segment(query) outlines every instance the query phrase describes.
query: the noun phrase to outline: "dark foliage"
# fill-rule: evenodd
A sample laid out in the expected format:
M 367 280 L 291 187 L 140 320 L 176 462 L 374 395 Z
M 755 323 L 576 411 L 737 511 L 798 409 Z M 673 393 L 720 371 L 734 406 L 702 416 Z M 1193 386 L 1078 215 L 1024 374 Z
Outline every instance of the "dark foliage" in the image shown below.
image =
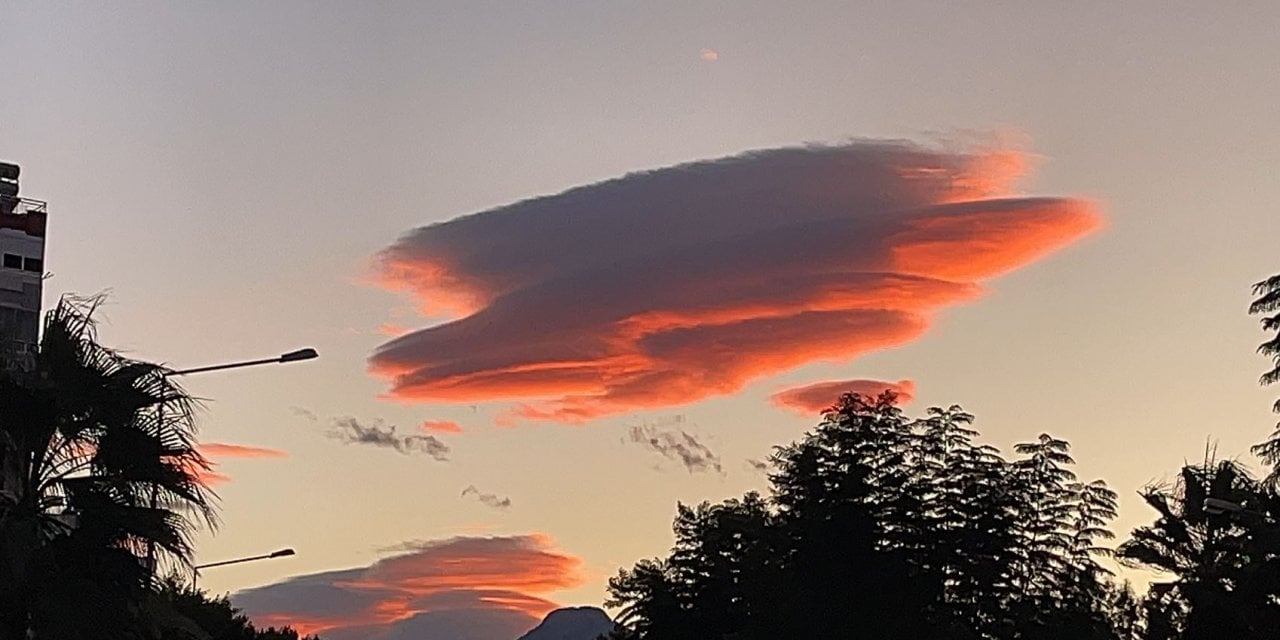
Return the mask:
M 1100 481 L 1081 483 L 1072 471 L 1068 443 L 1046 435 L 1016 448 L 1018 458 L 1006 461 L 994 447 L 974 443 L 973 417 L 957 407 L 933 409 L 922 419 L 906 418 L 889 393 L 876 399 L 846 394 L 812 433 L 774 453 L 770 495 L 751 494 L 718 504 L 679 505 L 674 527 L 676 543 L 668 557 L 641 562 L 610 580 L 610 606 L 620 607 L 621 637 L 639 640 L 743 640 L 786 637 L 909 639 L 1131 639 L 1140 625 L 1137 599 L 1125 588 L 1116 588 L 1095 558 L 1107 552 L 1100 544 L 1112 536 L 1105 527 L 1115 514 L 1116 495 Z
M 278 629 L 273 627 L 262 629 L 256 628 L 243 613 L 231 605 L 226 596 L 214 598 L 202 591 L 188 585 L 179 576 L 169 576 L 148 602 L 149 634 L 155 640 L 320 640 L 315 636 L 301 636 L 291 628 Z
M 1273 518 L 1280 515 L 1280 502 L 1235 462 L 1210 460 L 1201 465 L 1185 466 L 1174 484 L 1152 486 L 1141 491 L 1146 503 L 1158 513 L 1155 523 L 1136 529 L 1119 550 L 1120 559 L 1130 564 L 1160 572 L 1171 579 L 1153 584 L 1147 598 L 1150 640 L 1229 638 L 1244 640 L 1275 638 L 1280 631 L 1280 529 Z M 1222 511 L 1205 507 L 1211 497 L 1239 506 L 1238 511 Z
M 1253 291 L 1257 297 L 1249 306 L 1249 313 L 1263 316 L 1260 321 L 1263 331 L 1275 332 L 1271 338 L 1258 346 L 1257 351 L 1271 360 L 1271 368 L 1260 377 L 1260 383 L 1264 385 L 1273 384 L 1280 380 L 1280 274 L 1254 284 Z M 1280 424 L 1276 424 L 1276 430 L 1262 443 L 1254 446 L 1252 452 L 1273 468 L 1264 482 L 1274 491 L 1280 483 L 1280 472 L 1275 471 L 1280 467 Z M 1273 404 L 1272 410 L 1280 414 L 1280 399 Z
M 191 399 L 165 376 L 163 367 L 126 358 L 97 343 L 92 316 L 98 300 L 63 299 L 48 315 L 33 370 L 0 375 L 0 640 L 35 639 L 139 638 L 138 622 L 147 593 L 154 588 L 149 553 L 173 567 L 188 567 L 191 550 L 189 535 L 195 526 L 213 523 L 212 497 L 199 482 L 198 472 L 208 467 L 195 448 Z

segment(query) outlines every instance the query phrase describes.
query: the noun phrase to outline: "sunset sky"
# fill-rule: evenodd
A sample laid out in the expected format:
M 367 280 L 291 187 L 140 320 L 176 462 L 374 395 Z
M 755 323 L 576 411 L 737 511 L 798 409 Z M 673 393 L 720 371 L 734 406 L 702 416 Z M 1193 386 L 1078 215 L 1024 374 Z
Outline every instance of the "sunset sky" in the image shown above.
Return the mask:
M 609 575 L 667 549 L 676 501 L 718 500 L 766 486 L 757 462 L 810 427 L 834 380 L 867 391 L 893 385 L 909 397 L 908 413 L 957 402 L 976 415 L 985 439 L 1005 450 L 1044 431 L 1072 441 L 1081 477 L 1105 479 L 1122 495 L 1118 534 L 1149 518 L 1134 492 L 1216 443 L 1221 456 L 1241 456 L 1275 424 L 1255 347 L 1264 337 L 1246 311 L 1251 283 L 1279 271 L 1280 47 L 1277 3 L 1100 3 L 773 2 L 64 3 L 7 5 L 0 26 L 0 160 L 22 164 L 22 195 L 49 201 L 46 295 L 110 291 L 101 338 L 133 355 L 183 368 L 316 347 L 316 361 L 191 377 L 182 382 L 206 402 L 202 431 L 222 507 L 222 529 L 198 538 L 198 561 L 209 562 L 295 547 L 298 556 L 206 571 L 201 586 L 227 593 L 263 620 L 294 622 L 332 638 L 429 636 L 459 624 L 507 633 L 557 605 L 601 604 Z

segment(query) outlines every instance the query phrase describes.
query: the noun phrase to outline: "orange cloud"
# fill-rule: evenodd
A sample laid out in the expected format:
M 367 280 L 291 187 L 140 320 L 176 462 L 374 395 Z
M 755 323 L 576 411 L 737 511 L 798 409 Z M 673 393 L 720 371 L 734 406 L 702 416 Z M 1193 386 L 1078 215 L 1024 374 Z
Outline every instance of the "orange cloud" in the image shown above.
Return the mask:
M 224 484 L 230 482 L 231 478 L 224 474 L 211 470 L 199 469 L 195 469 L 194 472 L 197 482 L 206 487 L 212 487 Z
M 289 454 L 280 450 L 244 445 L 211 442 L 198 444 L 196 448 L 205 459 L 206 468 L 193 467 L 192 470 L 200 483 L 207 487 L 225 484 L 231 481 L 231 477 L 216 470 L 219 466 L 218 458 L 285 458 Z
M 458 537 L 445 540 L 409 543 L 392 549 L 394 554 L 365 567 L 293 577 L 282 582 L 237 593 L 232 598 L 258 625 L 292 626 L 303 634 L 321 633 L 327 639 L 361 638 L 388 632 L 398 637 L 436 637 L 431 630 L 466 620 L 468 625 L 502 630 L 493 637 L 517 637 L 558 605 L 542 596 L 581 584 L 581 560 L 557 550 L 551 537 L 537 533 L 519 536 L 495 537 Z
M 700 56 L 703 60 L 708 61 L 714 61 L 718 60 L 718 52 L 709 48 L 705 48 L 700 51 Z
M 244 445 L 220 443 L 201 443 L 197 447 L 201 453 L 207 457 L 216 458 L 232 457 L 237 458 L 285 458 L 289 454 L 280 450 Z
M 635 410 L 665 408 L 739 391 L 750 381 L 819 361 L 846 362 L 864 354 L 910 342 L 926 331 L 936 311 L 979 298 L 985 281 L 1035 261 L 1095 230 L 1101 221 L 1092 204 L 1076 199 L 1015 197 L 1014 186 L 1026 171 L 1023 155 L 1008 151 L 950 153 L 899 142 L 863 141 L 839 146 L 775 149 L 635 174 L 417 229 L 378 255 L 378 280 L 388 289 L 412 293 L 423 313 L 455 312 L 455 320 L 410 332 L 382 345 L 370 359 L 371 372 L 390 381 L 392 398 L 413 402 L 517 401 L 504 418 L 576 423 Z
M 875 380 L 855 379 L 853 380 L 821 382 L 782 391 L 771 396 L 771 401 L 777 406 L 789 409 L 808 416 L 818 414 L 835 404 L 839 397 L 847 392 L 865 396 L 877 396 L 886 391 L 893 391 L 897 396 L 898 405 L 909 403 L 914 398 L 915 384 L 910 380 L 901 380 L 895 383 Z
M 398 324 L 390 323 L 384 323 L 377 328 L 377 333 L 390 337 L 398 337 L 410 331 L 410 328 Z
M 430 433 L 460 433 L 464 430 L 457 422 L 444 420 L 427 420 L 421 423 L 420 428 L 422 431 Z

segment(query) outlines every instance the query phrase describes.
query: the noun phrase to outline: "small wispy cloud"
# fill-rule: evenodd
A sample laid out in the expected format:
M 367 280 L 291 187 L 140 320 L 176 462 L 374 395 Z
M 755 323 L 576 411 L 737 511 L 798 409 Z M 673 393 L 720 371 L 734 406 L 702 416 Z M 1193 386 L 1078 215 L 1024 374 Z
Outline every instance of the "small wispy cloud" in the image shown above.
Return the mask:
M 499 496 L 495 494 L 482 492 L 474 485 L 470 485 L 461 492 L 462 497 L 475 496 L 480 503 L 495 509 L 504 510 L 510 507 L 512 503 L 509 497 Z
M 758 472 L 766 472 L 768 468 L 768 463 L 764 461 L 756 459 L 747 459 L 745 462 L 750 468 Z
M 724 474 L 720 457 L 694 435 L 681 429 L 667 428 L 659 423 L 633 426 L 628 429 L 629 440 L 682 465 L 689 473 L 713 471 Z M 676 423 L 683 423 L 683 416 L 677 416 Z
M 712 49 L 708 48 L 703 48 L 700 52 L 700 56 L 702 60 L 707 61 L 714 61 L 718 60 L 718 52 Z
M 376 332 L 381 335 L 389 337 L 398 337 L 413 330 L 409 327 L 393 323 L 384 323 L 377 328 Z
M 226 457 L 243 458 L 284 458 L 288 456 L 287 452 L 275 449 L 246 445 L 211 442 L 198 444 L 198 448 L 201 453 L 208 457 L 222 458 Z
M 205 487 L 212 487 L 225 484 L 231 481 L 230 477 L 224 474 L 211 470 L 196 469 L 194 473 L 198 482 Z M 211 464 L 211 466 L 216 466 L 216 464 Z
M 460 433 L 464 430 L 457 422 L 445 420 L 426 420 L 420 424 L 420 429 L 425 432 L 432 433 Z
M 196 476 L 200 483 L 207 487 L 221 485 L 231 482 L 232 477 L 217 470 L 223 460 L 229 458 L 251 459 L 282 458 L 288 457 L 287 452 L 275 449 L 247 445 L 212 442 L 197 444 L 198 451 L 206 458 L 206 467 L 194 467 L 190 469 Z
M 297 406 L 290 406 L 290 412 L 294 415 L 303 418 L 311 422 L 318 422 L 318 418 L 315 413 L 305 408 Z
M 330 437 L 348 444 L 359 444 L 392 449 L 402 454 L 424 453 L 439 461 L 447 461 L 450 447 L 432 435 L 399 435 L 394 425 L 386 425 L 381 419 L 368 423 L 362 423 L 354 417 L 334 418 L 329 435 Z

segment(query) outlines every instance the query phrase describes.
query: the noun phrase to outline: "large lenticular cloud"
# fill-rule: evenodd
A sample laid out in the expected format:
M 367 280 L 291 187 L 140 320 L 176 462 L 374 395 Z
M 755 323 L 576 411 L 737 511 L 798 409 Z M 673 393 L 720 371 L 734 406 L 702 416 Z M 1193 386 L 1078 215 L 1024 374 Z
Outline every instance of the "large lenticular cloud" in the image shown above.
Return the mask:
M 396 553 L 366 566 L 293 577 L 280 582 L 239 592 L 232 599 L 260 626 L 292 626 L 301 633 L 319 633 L 327 640 L 444 640 L 514 638 L 536 625 L 541 617 L 558 606 L 542 596 L 581 584 L 581 560 L 558 550 L 549 536 L 536 534 L 485 538 L 467 537 L 404 544 L 395 549 Z
M 982 281 L 1022 266 L 1081 237 L 1100 223 L 1091 205 L 1076 199 L 1013 196 L 1013 184 L 1022 173 L 1021 157 L 1014 153 L 950 153 L 899 142 L 863 142 L 846 145 L 776 149 L 644 172 L 415 229 L 379 255 L 380 279 L 386 287 L 412 293 L 425 313 L 457 313 L 458 319 L 408 333 L 381 346 L 371 358 L 371 370 L 391 381 L 391 394 L 400 400 L 468 402 L 518 399 L 517 415 L 527 419 L 577 422 L 638 409 L 668 407 L 740 390 L 748 381 L 817 361 L 842 361 L 916 339 L 938 309 L 976 298 Z

